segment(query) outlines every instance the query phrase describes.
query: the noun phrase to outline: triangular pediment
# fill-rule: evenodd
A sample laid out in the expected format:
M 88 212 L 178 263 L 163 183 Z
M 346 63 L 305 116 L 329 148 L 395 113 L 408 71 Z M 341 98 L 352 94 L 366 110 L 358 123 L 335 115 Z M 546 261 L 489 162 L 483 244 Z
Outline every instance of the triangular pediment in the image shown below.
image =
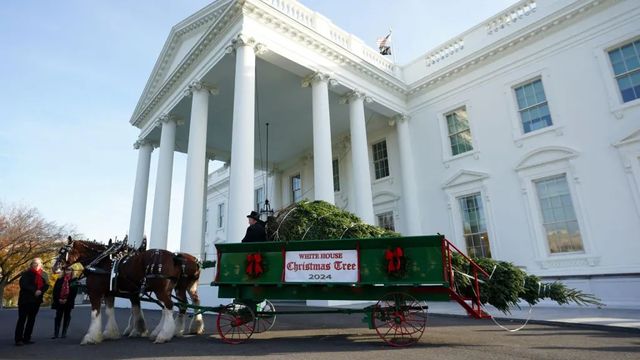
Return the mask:
M 640 129 L 638 129 L 619 141 L 614 144 L 613 145 L 613 146 L 618 147 L 638 142 L 640 142 Z
M 578 156 L 578 152 L 572 149 L 565 147 L 557 147 L 546 147 L 535 150 L 525 155 L 520 161 L 516 167 L 516 170 L 522 170 L 533 167 L 540 166 L 551 163 L 570 159 L 574 157 Z
M 145 105 L 149 103 L 156 93 L 183 61 L 191 51 L 209 31 L 213 26 L 224 14 L 227 9 L 234 0 L 221 0 L 215 1 L 179 23 L 172 28 L 161 52 L 158 58 L 135 110 L 133 114 L 137 114 Z
M 457 172 L 443 184 L 442 188 L 448 188 L 469 183 L 483 180 L 489 177 L 489 174 L 482 172 L 467 170 L 460 170 Z

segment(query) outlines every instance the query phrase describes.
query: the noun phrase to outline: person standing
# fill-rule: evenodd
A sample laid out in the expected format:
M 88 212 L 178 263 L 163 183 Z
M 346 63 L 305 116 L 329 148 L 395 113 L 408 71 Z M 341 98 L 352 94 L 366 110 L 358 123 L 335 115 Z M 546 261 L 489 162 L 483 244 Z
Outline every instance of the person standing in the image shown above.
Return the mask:
M 15 345 L 20 346 L 26 344 L 33 344 L 31 337 L 36 317 L 43 299 L 43 296 L 49 287 L 47 274 L 42 270 L 42 260 L 39 258 L 34 258 L 31 263 L 30 269 L 23 272 L 20 279 L 19 284 L 20 289 L 18 303 L 18 319 L 15 332 Z
M 69 267 L 65 268 L 62 276 L 56 280 L 53 289 L 51 308 L 56 310 L 56 313 L 54 321 L 54 334 L 52 339 L 58 338 L 60 334 L 60 326 L 63 318 L 61 338 L 65 338 L 71 318 L 71 312 L 74 307 L 76 295 L 78 290 L 77 283 L 74 279 L 73 274 L 73 269 Z

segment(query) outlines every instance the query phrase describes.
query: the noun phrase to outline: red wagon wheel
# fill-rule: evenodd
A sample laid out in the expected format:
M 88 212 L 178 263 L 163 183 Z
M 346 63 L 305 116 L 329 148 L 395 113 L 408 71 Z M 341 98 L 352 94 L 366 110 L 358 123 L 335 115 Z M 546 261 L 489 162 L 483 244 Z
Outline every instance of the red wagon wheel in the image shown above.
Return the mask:
M 241 303 L 234 303 L 226 306 L 219 311 L 217 319 L 217 329 L 219 334 L 224 342 L 232 344 L 239 344 L 249 339 L 254 331 L 256 323 L 256 319 L 254 311 L 249 307 Z
M 265 332 L 271 329 L 274 325 L 276 318 L 275 311 L 275 307 L 269 300 L 265 300 L 262 302 L 257 304 L 257 314 L 256 325 L 254 333 L 260 333 Z
M 426 326 L 427 318 L 426 306 L 411 296 L 405 293 L 389 293 L 379 300 L 372 310 L 373 325 L 378 335 L 388 344 L 395 347 L 406 346 L 416 343 L 422 335 Z

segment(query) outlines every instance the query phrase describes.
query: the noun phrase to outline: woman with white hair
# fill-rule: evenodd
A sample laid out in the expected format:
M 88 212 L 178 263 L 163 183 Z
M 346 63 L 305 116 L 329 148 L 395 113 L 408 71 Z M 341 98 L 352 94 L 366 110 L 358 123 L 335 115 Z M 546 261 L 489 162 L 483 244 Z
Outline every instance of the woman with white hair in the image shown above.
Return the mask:
M 43 296 L 49 287 L 47 274 L 42 270 L 42 260 L 39 258 L 33 258 L 30 268 L 22 273 L 19 283 L 20 290 L 18 304 L 18 319 L 15 332 L 15 345 L 20 346 L 33 343 L 31 337 L 37 313 L 43 300 Z

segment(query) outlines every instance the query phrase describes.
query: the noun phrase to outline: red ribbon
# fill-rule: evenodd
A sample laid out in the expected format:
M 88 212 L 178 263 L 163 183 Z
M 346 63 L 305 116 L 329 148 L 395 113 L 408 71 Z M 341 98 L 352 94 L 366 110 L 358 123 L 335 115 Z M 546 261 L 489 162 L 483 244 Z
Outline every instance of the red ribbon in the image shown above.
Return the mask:
M 402 248 L 398 247 L 392 250 L 388 249 L 385 252 L 385 258 L 388 262 L 387 267 L 387 273 L 394 273 L 400 271 L 403 257 L 403 252 Z
M 248 264 L 246 268 L 246 273 L 252 277 L 256 277 L 260 276 L 263 272 L 262 263 L 262 257 L 260 253 L 253 253 L 255 254 L 251 254 L 247 255 L 247 260 Z

